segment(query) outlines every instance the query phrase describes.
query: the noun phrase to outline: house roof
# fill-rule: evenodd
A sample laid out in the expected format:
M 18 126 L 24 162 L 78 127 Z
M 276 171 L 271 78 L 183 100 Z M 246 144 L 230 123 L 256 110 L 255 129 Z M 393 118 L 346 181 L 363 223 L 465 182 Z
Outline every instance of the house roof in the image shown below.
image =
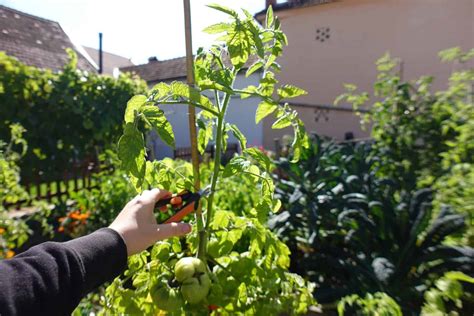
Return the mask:
M 103 73 L 112 75 L 115 68 L 118 68 L 130 66 L 134 66 L 130 59 L 125 57 L 104 51 L 103 52 Z M 99 51 L 94 48 L 84 46 L 84 48 L 89 56 L 90 56 L 97 65 L 99 64 Z
M 135 73 L 148 83 L 152 83 L 162 81 L 172 80 L 185 78 L 187 73 L 186 68 L 186 57 L 179 57 L 177 58 L 160 61 L 159 60 L 151 61 L 145 64 L 127 67 L 120 68 L 120 71 L 125 72 L 131 72 Z M 247 62 L 244 68 L 248 67 L 256 61 L 256 57 L 251 57 Z
M 125 72 L 131 72 L 135 73 L 140 77 L 147 82 L 153 82 L 169 80 L 177 79 L 181 78 L 186 77 L 186 57 L 179 57 L 177 58 L 160 61 L 149 61 L 148 63 L 134 66 L 124 67 L 120 68 L 120 71 Z
M 56 71 L 60 70 L 68 60 L 68 55 L 64 49 L 68 48 L 75 50 L 78 56 L 78 69 L 94 72 L 98 70 L 77 50 L 58 22 L 49 20 L 35 16 L 0 5 L 0 51 L 5 51 L 8 55 L 16 57 L 25 64 L 45 69 L 47 68 Z
M 272 5 L 272 8 L 274 12 L 286 10 L 299 8 L 306 7 L 323 4 L 329 3 L 335 1 L 333 0 L 288 0 L 287 2 L 279 3 Z M 266 8 L 261 11 L 256 13 L 255 17 L 266 14 Z

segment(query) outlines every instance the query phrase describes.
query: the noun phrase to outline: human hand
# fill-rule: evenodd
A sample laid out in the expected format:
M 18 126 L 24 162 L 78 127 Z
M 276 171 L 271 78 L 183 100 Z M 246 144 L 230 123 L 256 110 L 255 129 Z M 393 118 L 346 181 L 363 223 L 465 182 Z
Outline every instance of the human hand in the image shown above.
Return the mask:
M 156 202 L 171 195 L 168 191 L 157 189 L 145 190 L 142 194 L 137 196 L 127 204 L 109 227 L 119 233 L 122 237 L 127 247 L 128 256 L 141 252 L 157 241 L 172 237 L 185 235 L 191 231 L 191 224 L 183 223 L 157 224 L 153 212 Z

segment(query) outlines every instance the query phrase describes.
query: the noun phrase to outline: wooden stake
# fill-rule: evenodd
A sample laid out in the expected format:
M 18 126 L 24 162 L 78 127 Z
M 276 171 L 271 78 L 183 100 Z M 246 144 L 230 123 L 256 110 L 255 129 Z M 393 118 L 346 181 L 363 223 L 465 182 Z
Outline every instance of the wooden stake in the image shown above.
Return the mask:
M 187 77 L 187 82 L 190 87 L 193 87 L 195 83 L 194 78 L 194 70 L 193 57 L 191 23 L 190 0 L 183 0 L 184 9 L 185 29 L 186 55 Z M 199 157 L 198 153 L 197 144 L 196 121 L 196 116 L 195 107 L 190 104 L 188 106 L 188 117 L 190 136 L 191 152 L 192 164 L 193 168 L 194 186 L 197 192 L 200 188 Z M 201 239 L 205 235 L 204 228 L 201 205 L 199 205 L 196 211 L 196 218 L 198 230 Z M 199 248 L 198 253 L 199 258 L 203 255 L 205 256 L 205 250 Z

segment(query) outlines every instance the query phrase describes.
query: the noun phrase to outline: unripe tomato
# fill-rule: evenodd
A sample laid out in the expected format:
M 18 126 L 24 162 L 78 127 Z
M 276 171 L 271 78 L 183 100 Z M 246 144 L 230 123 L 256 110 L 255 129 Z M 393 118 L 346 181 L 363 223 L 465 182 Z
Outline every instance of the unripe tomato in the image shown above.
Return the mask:
M 207 297 L 211 286 L 211 281 L 207 272 L 206 265 L 200 259 L 192 257 L 185 257 L 178 261 L 175 266 L 175 278 L 181 285 L 181 293 L 184 299 L 191 304 L 197 304 Z
M 204 263 L 200 259 L 192 257 L 184 257 L 177 262 L 175 266 L 175 277 L 178 282 L 182 282 L 187 279 L 193 277 L 195 274 L 206 273 L 206 268 Z
M 181 286 L 181 292 L 185 300 L 191 304 L 196 304 L 202 301 L 208 295 L 211 284 L 210 278 L 207 274 L 203 274 L 197 278 L 190 278 L 184 281 Z
M 159 285 L 152 293 L 152 298 L 157 307 L 162 310 L 169 311 L 175 311 L 179 309 L 183 305 L 183 301 L 178 288 L 172 288 L 168 286 L 164 285 Z

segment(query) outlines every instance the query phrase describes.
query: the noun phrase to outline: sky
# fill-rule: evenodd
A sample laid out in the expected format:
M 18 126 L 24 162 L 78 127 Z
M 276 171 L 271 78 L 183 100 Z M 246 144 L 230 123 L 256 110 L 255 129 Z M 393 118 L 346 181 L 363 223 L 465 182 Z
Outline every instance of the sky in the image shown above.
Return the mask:
M 149 57 L 154 56 L 161 60 L 184 56 L 185 52 L 183 0 L 177 0 L 24 0 L 0 0 L 0 4 L 34 15 L 59 22 L 71 39 L 76 44 L 98 48 L 98 33 L 103 32 L 103 50 L 132 59 L 135 64 L 146 63 Z M 264 8 L 265 0 L 191 0 L 191 10 L 193 34 L 193 49 L 209 46 L 215 37 L 201 32 L 204 27 L 226 19 L 226 15 L 205 6 L 210 3 L 218 3 L 235 9 L 244 8 L 253 13 L 260 11 Z

